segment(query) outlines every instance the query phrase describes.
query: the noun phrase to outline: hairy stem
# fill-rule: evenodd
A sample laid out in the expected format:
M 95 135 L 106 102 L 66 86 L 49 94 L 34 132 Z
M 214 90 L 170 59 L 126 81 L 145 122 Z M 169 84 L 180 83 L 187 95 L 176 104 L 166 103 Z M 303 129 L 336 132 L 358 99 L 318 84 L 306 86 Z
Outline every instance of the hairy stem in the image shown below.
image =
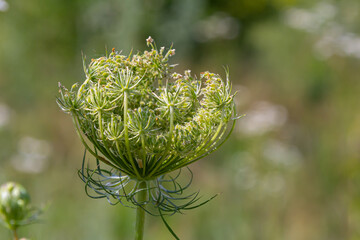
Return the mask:
M 135 235 L 135 240 L 142 240 L 143 238 L 144 228 L 145 216 L 145 212 L 144 208 L 146 207 L 145 202 L 147 197 L 147 193 L 146 186 L 147 185 L 145 181 L 142 181 L 138 186 L 137 190 L 139 191 L 138 193 L 137 200 L 138 204 L 141 204 L 141 206 L 137 206 L 136 218 Z

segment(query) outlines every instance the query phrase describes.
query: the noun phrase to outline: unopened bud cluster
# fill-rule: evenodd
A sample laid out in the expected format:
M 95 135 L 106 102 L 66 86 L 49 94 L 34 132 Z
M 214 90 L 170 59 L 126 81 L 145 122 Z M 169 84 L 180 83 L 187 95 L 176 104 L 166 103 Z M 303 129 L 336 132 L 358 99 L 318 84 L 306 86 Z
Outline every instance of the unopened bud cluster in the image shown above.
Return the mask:
M 24 187 L 17 183 L 9 182 L 10 183 L 3 184 L 0 188 L 0 219 L 5 223 L 7 227 L 11 229 L 15 229 L 19 226 L 26 221 L 29 216 L 31 210 L 29 205 L 30 199 L 29 195 Z
M 101 161 L 120 171 L 133 179 L 142 180 L 152 179 L 185 166 L 204 157 L 217 148 L 225 138 L 229 121 L 233 120 L 235 113 L 235 109 L 231 86 L 227 73 L 225 81 L 217 74 L 206 72 L 200 73 L 200 78 L 196 77 L 188 70 L 181 74 L 172 71 L 174 66 L 168 64 L 168 59 L 176 53 L 174 49 L 166 50 L 163 46 L 159 50 L 155 47 L 153 39 L 149 37 L 146 41 L 151 50 L 127 56 L 121 54 L 113 49 L 109 55 L 92 60 L 85 70 L 86 78 L 80 85 L 76 84 L 69 90 L 60 85 L 60 96 L 57 103 L 64 112 L 71 114 L 80 137 L 88 151 Z

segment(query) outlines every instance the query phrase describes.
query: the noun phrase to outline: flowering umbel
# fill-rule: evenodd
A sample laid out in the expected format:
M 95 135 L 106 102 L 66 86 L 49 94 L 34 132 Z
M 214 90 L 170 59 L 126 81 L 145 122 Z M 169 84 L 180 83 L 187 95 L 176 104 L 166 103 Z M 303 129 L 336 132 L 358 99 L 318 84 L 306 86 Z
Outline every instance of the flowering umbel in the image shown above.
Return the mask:
M 127 56 L 123 55 L 113 49 L 109 55 L 91 60 L 89 67 L 84 67 L 86 78 L 81 85 L 76 84 L 69 90 L 60 85 L 60 97 L 56 100 L 61 109 L 72 116 L 77 132 L 87 151 L 99 161 L 111 167 L 111 171 L 102 169 L 99 164 L 95 171 L 84 168 L 79 172 L 87 187 L 91 187 L 100 197 L 112 198 L 119 202 L 123 198 L 135 205 L 143 205 L 151 203 L 162 211 L 177 212 L 182 209 L 186 209 L 189 205 L 175 205 L 170 199 L 175 200 L 174 195 L 180 195 L 184 189 L 175 183 L 174 188 L 170 190 L 162 184 L 171 181 L 176 182 L 176 177 L 167 178 L 167 174 L 180 169 L 208 155 L 219 147 L 229 136 L 235 124 L 235 107 L 228 71 L 224 81 L 218 74 L 202 72 L 199 79 L 188 70 L 181 74 L 172 71 L 174 65 L 168 65 L 169 58 L 175 54 L 175 49 L 156 48 L 153 40 L 150 36 L 146 41 L 151 50 Z M 147 191 L 147 199 L 139 203 L 134 196 L 141 191 Z M 196 195 L 190 194 L 189 198 L 195 201 Z

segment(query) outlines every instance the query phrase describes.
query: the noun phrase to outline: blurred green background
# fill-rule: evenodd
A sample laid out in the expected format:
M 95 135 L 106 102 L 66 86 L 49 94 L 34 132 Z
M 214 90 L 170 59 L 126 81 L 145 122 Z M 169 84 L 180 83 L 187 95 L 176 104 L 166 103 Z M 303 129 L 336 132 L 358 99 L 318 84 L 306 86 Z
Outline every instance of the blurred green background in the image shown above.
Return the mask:
M 169 222 L 181 239 L 274 240 L 321 240 L 360 239 L 360 33 L 360 0 L 329 1 L 297 0 L 91 0 L 0 0 L 0 182 L 16 181 L 24 185 L 30 192 L 33 204 L 49 203 L 50 207 L 42 218 L 44 222 L 20 229 L 20 235 L 34 239 L 69 240 L 133 239 L 135 211 L 118 205 L 112 207 L 104 200 L 94 200 L 87 197 L 77 171 L 81 166 L 83 148 L 74 130 L 70 117 L 61 112 L 55 102 L 58 81 L 68 87 L 85 79 L 82 70 L 82 51 L 89 59 L 100 56 L 113 47 L 127 55 L 132 49 L 145 50 L 145 38 L 151 35 L 159 46 L 169 47 L 173 43 L 177 53 L 171 63 L 179 63 L 176 72 L 191 68 L 195 74 L 207 70 L 225 75 L 223 66 L 228 66 L 234 90 L 238 91 L 236 99 L 239 113 L 248 115 L 239 121 L 232 137 L 220 150 L 191 166 L 195 176 L 193 186 L 194 191 L 200 189 L 205 198 L 221 192 L 218 197 L 201 208 L 168 218 Z M 172 239 L 160 218 L 148 217 L 144 239 Z M 4 228 L 0 228 L 0 239 L 10 239 L 10 235 Z

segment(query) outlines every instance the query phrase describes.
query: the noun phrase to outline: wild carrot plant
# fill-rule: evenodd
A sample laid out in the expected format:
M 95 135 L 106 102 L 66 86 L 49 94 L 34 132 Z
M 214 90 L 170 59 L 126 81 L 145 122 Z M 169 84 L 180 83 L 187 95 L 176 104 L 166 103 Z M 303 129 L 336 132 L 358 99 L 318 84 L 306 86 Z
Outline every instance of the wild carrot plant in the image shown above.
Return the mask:
M 181 169 L 213 152 L 225 142 L 234 128 L 236 117 L 234 100 L 227 70 L 225 81 L 219 75 L 208 72 L 202 72 L 199 79 L 188 70 L 181 74 L 172 71 L 175 65 L 168 65 L 169 58 L 175 54 L 175 49 L 157 48 L 150 36 L 146 41 L 150 50 L 126 56 L 113 49 L 111 53 L 103 57 L 92 59 L 87 67 L 84 61 L 85 81 L 80 84 L 75 84 L 69 89 L 59 84 L 60 92 L 57 102 L 62 110 L 71 115 L 76 130 L 85 148 L 83 163 L 79 175 L 84 182 L 86 193 L 93 198 L 107 198 L 111 204 L 121 203 L 137 209 L 136 232 L 135 239 L 143 239 L 144 220 L 145 212 L 154 215 L 159 215 L 175 238 L 178 238 L 165 221 L 164 216 L 197 207 L 207 202 L 198 203 L 198 192 L 188 194 L 184 193 L 192 181 L 192 174 L 189 168 L 189 180 L 187 184 L 181 184 L 178 180 L 181 173 Z M 94 156 L 97 164 L 93 170 L 85 166 L 86 152 Z M 177 170 L 176 176 L 168 175 Z

